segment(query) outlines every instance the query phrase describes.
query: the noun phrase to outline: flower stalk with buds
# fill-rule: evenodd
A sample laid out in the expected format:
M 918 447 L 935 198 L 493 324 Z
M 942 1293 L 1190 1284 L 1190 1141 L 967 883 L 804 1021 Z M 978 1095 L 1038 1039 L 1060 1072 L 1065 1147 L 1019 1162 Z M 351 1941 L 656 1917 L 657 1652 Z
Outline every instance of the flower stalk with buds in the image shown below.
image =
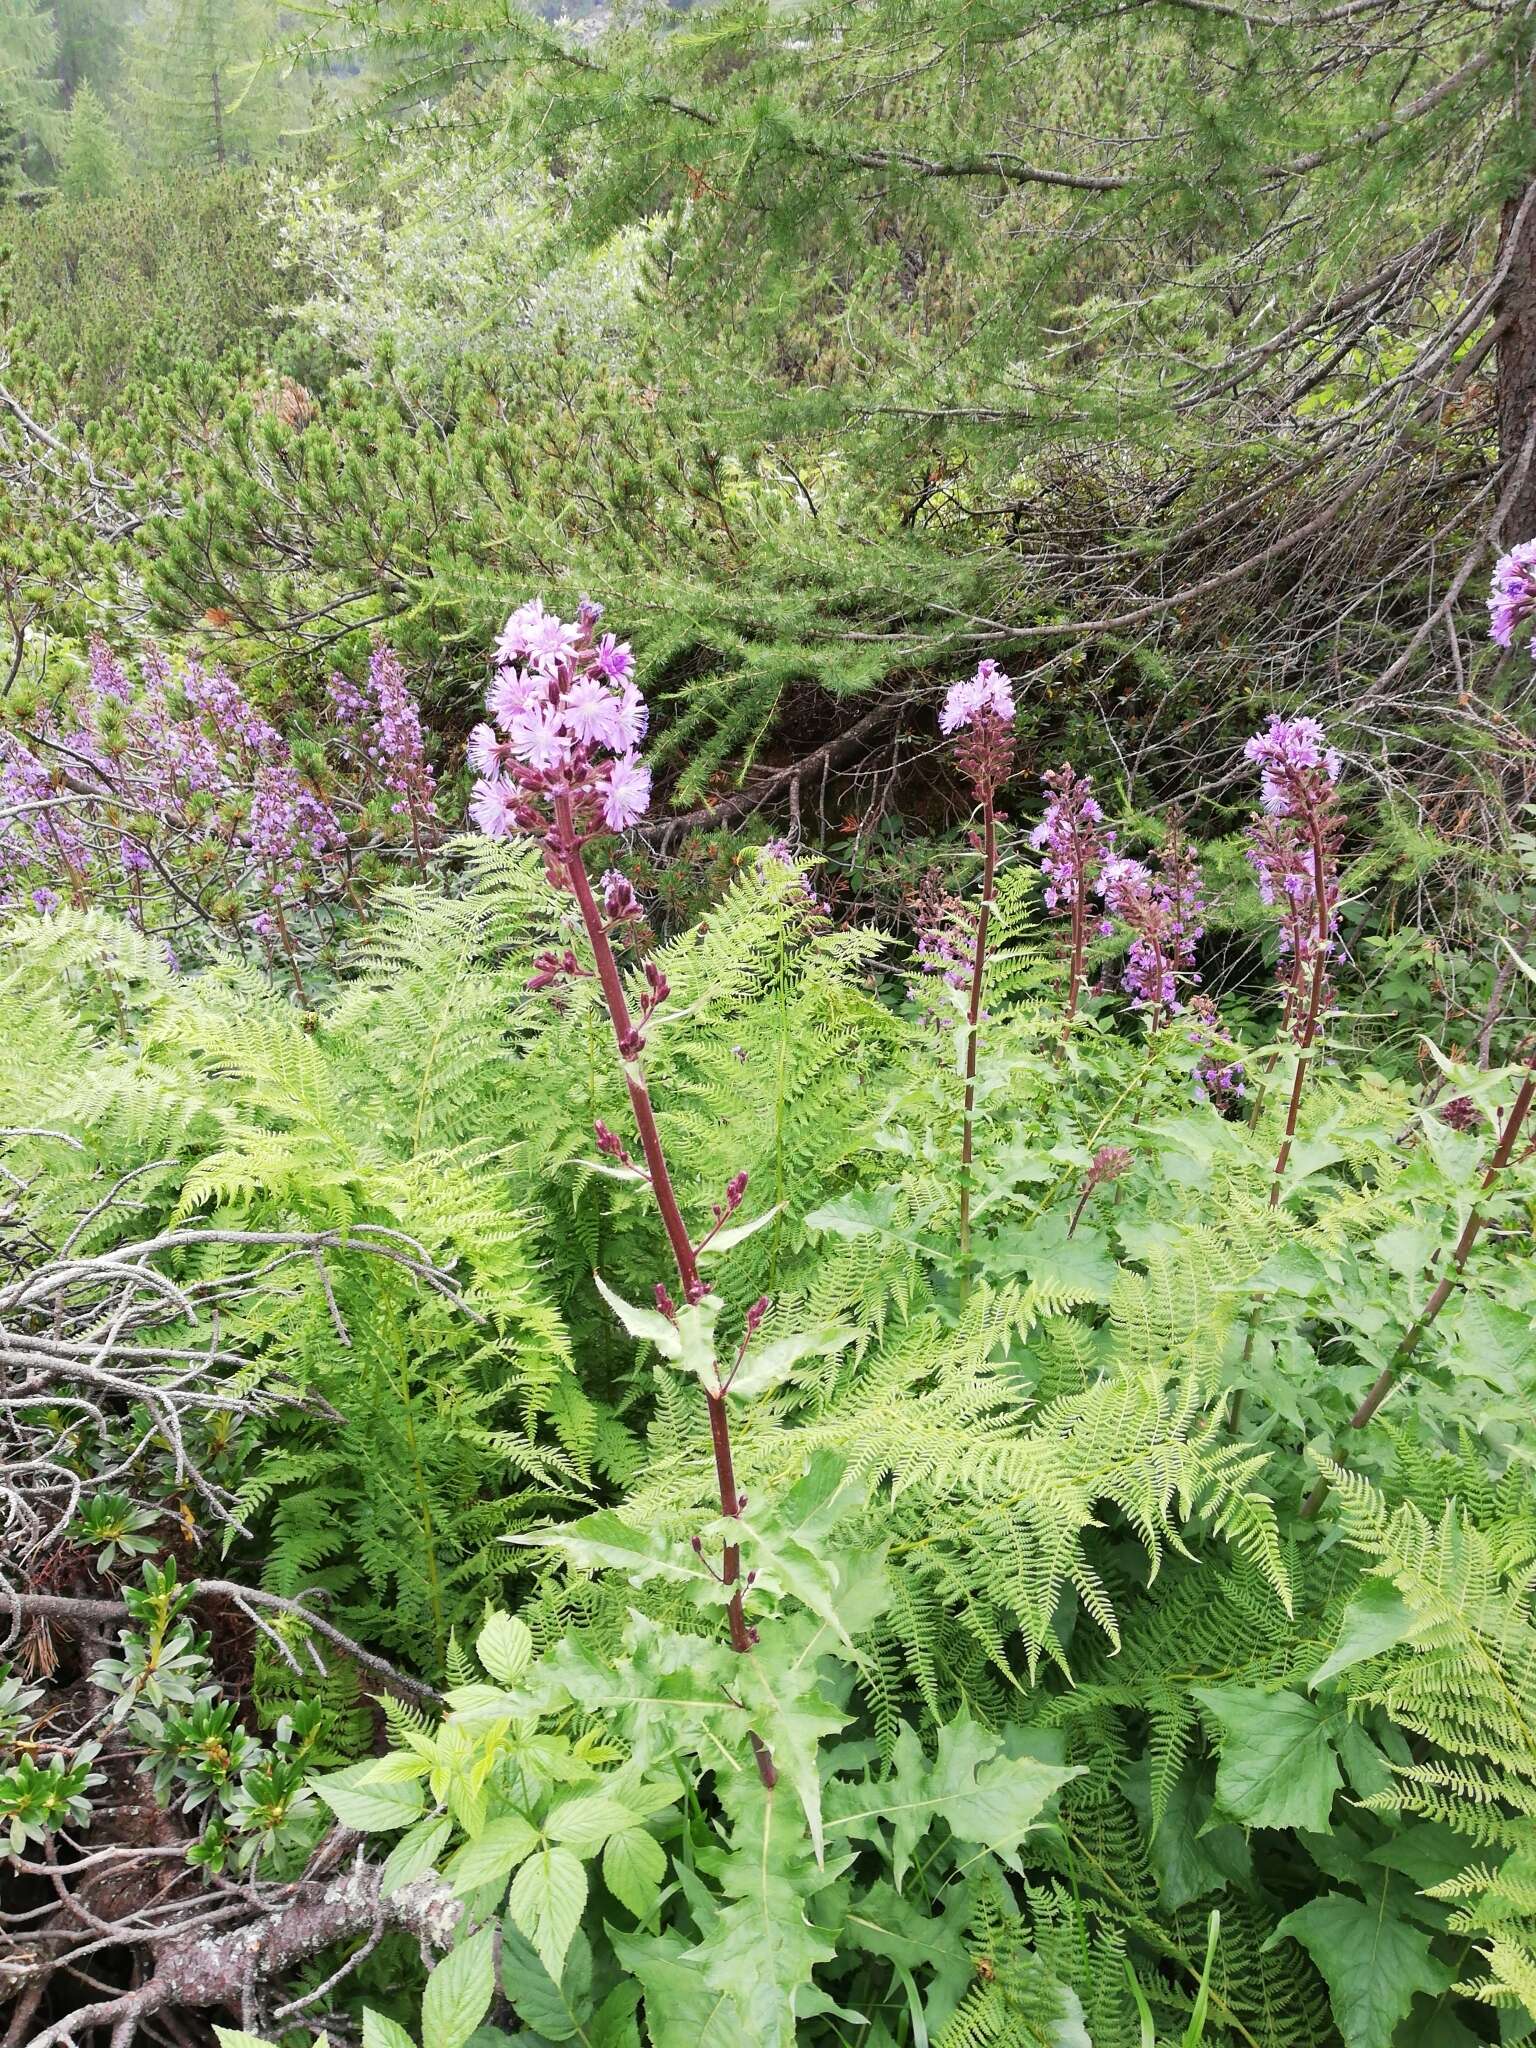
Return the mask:
M 658 1316 L 630 1309 L 606 1288 L 601 1289 L 631 1329 L 653 1335 L 668 1354 L 694 1366 L 700 1352 L 720 1511 L 727 1523 L 739 1520 L 746 1503 L 736 1478 L 727 1399 L 768 1304 L 751 1311 L 736 1364 L 723 1375 L 714 1356 L 713 1321 L 719 1305 L 701 1277 L 700 1254 L 721 1235 L 745 1195 L 747 1176 L 734 1176 L 705 1236 L 695 1243 L 678 1201 L 641 1060 L 649 1027 L 671 991 L 657 964 L 646 963 L 644 995 L 632 1010 L 612 944 L 614 930 L 639 919 L 639 903 L 627 878 L 612 868 L 603 875 L 600 905 L 584 863 L 587 844 L 635 824 L 649 806 L 650 773 L 635 751 L 647 728 L 647 709 L 633 678 L 631 651 L 610 634 L 597 638 L 600 607 L 583 601 L 574 624 L 560 620 L 535 600 L 512 615 L 495 650 L 496 669 L 487 701 L 492 720 L 471 736 L 470 753 L 478 778 L 471 802 L 472 816 L 490 836 L 528 835 L 539 841 L 551 883 L 575 897 L 617 1049 L 644 1162 L 637 1167 L 616 1135 L 600 1122 L 595 1126 L 598 1149 L 649 1187 L 666 1234 L 682 1292 L 679 1304 L 658 1284 Z M 716 1577 L 729 1592 L 725 1616 L 732 1649 L 746 1655 L 757 1640 L 745 1617 L 739 1543 L 727 1541 Z M 571 955 L 543 954 L 533 983 L 546 988 L 578 968 Z M 760 1778 L 770 1788 L 777 1776 L 770 1750 L 754 1730 L 751 1741 Z
M 1011 770 L 1015 708 L 1010 679 L 992 660 L 983 660 L 973 677 L 951 686 L 940 715 L 941 732 L 957 736 L 954 759 L 970 784 L 981 811 L 982 892 L 971 954 L 967 1011 L 959 1229 L 959 1257 L 962 1294 L 968 1293 L 971 1281 L 971 1213 L 974 1122 L 981 1013 L 989 928 L 994 907 L 997 863 L 996 793 Z

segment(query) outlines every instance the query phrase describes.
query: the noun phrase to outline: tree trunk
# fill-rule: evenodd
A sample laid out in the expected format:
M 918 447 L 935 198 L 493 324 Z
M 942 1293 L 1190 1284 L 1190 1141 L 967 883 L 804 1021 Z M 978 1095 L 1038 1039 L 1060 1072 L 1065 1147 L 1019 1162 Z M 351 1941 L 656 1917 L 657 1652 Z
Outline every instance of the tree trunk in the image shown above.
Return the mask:
M 1504 203 L 1499 250 L 1501 264 L 1507 258 L 1510 266 L 1499 299 L 1499 317 L 1504 323 L 1498 345 L 1498 445 L 1501 462 L 1511 463 L 1518 457 L 1536 415 L 1536 203 L 1524 204 L 1530 190 Z M 1506 545 L 1536 536 L 1536 465 L 1534 461 L 1509 511 L 1500 540 Z
M 216 65 L 211 74 L 213 124 L 216 161 L 221 170 L 226 167 L 227 162 L 220 73 Z

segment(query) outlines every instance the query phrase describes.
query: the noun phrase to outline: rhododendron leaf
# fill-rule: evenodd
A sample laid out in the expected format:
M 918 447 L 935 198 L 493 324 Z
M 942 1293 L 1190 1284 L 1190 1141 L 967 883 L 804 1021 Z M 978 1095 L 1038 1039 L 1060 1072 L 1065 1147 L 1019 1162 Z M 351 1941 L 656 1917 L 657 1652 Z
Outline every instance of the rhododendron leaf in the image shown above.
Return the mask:
M 650 1342 L 665 1358 L 676 1359 L 681 1356 L 682 1342 L 676 1324 L 659 1310 L 642 1308 L 628 1302 L 607 1285 L 600 1275 L 593 1274 L 594 1283 L 604 1299 L 614 1311 L 629 1334 L 638 1339 Z

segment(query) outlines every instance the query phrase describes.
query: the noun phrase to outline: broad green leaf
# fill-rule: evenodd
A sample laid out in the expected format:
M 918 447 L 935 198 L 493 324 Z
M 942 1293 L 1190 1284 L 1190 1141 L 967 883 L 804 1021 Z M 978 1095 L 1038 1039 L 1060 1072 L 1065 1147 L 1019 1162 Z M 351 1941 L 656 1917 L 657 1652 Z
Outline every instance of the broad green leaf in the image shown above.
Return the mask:
M 692 1958 L 686 1942 L 676 1934 L 626 1934 L 616 1929 L 610 1934 L 618 1961 L 642 1987 L 645 2000 L 646 2033 L 652 2048 L 756 2048 L 743 2014 L 729 1988 L 718 1988 L 706 1978 L 704 1963 Z
M 220 2048 L 278 2048 L 278 2044 L 237 2029 L 231 2029 L 215 2026 L 213 2030 Z
M 749 1397 L 762 1394 L 786 1380 L 797 1362 L 808 1356 L 832 1354 L 846 1347 L 856 1334 L 851 1328 L 836 1327 L 779 1338 L 762 1345 L 752 1345 L 730 1379 L 729 1391 L 733 1397 Z
M 1342 1779 L 1328 1733 L 1330 1715 L 1299 1694 L 1232 1687 L 1195 1687 L 1191 1691 L 1219 1728 L 1218 1803 L 1232 1816 L 1250 1826 L 1327 1830 L 1333 1797 Z
M 785 1204 L 779 1203 L 748 1222 L 720 1229 L 711 1236 L 708 1243 L 700 1247 L 698 1256 L 702 1259 L 717 1255 L 742 1243 L 766 1226 L 782 1213 Z
M 462 2048 L 483 2018 L 494 1996 L 494 1931 L 488 1927 L 478 1931 L 446 1955 L 429 1976 L 422 2003 L 422 2048 Z
M 525 1623 L 498 1609 L 488 1617 L 476 1640 L 476 1656 L 485 1670 L 502 1685 L 515 1685 L 527 1669 L 533 1655 L 533 1638 Z
M 388 1897 L 434 1865 L 451 1832 L 452 1822 L 447 1815 L 425 1818 L 409 1830 L 395 1846 L 382 1868 L 380 1880 L 380 1896 Z
M 1397 2025 L 1407 2016 L 1416 1993 L 1436 1994 L 1448 1987 L 1453 1973 L 1431 1956 L 1429 1935 L 1387 1908 L 1385 1882 L 1381 1899 L 1371 1903 L 1337 1892 L 1313 1900 L 1278 1923 L 1275 1938 L 1289 1934 L 1307 1950 L 1328 1985 L 1334 2018 L 1348 2048 L 1390 2048 Z
M 311 1780 L 313 1788 L 343 1824 L 363 1832 L 402 1828 L 417 1820 L 426 1801 L 420 1782 L 370 1782 L 376 1760 L 369 1759 Z
M 579 1928 L 572 1942 L 560 1983 L 555 1983 L 530 1942 L 509 1920 L 503 1923 L 501 1964 L 502 1986 L 521 2020 L 542 2039 L 557 2043 L 573 2038 L 587 2028 L 592 2016 L 592 1956 L 589 1942 Z
M 607 1792 L 600 1790 L 581 1793 L 566 1799 L 551 1811 L 545 1823 L 545 1832 L 551 1839 L 562 1843 L 583 1857 L 595 1854 L 612 1834 L 634 1826 L 640 1817 Z
M 638 1528 L 623 1521 L 615 1510 L 605 1509 L 570 1524 L 549 1526 L 541 1531 L 510 1535 L 502 1539 L 511 1544 L 559 1551 L 576 1564 L 588 1569 L 618 1569 L 635 1585 L 654 1577 L 713 1584 L 709 1571 L 688 1545 L 653 1527 Z
M 1334 1649 L 1308 1680 L 1309 1689 L 1315 1689 L 1349 1668 L 1396 1646 L 1411 1633 L 1416 1623 L 1401 1593 L 1386 1579 L 1375 1577 L 1366 1580 L 1345 1610 Z
M 593 1274 L 594 1283 L 604 1299 L 614 1311 L 629 1334 L 638 1339 L 650 1342 L 662 1356 L 674 1360 L 680 1357 L 682 1346 L 677 1327 L 671 1319 L 658 1310 L 640 1308 L 619 1296 L 599 1275 Z
M 603 1877 L 608 1890 L 642 1922 L 647 1918 L 656 1904 L 667 1865 L 666 1853 L 659 1843 L 642 1828 L 630 1828 L 610 1836 L 603 1853 Z
M 880 1233 L 890 1228 L 895 1212 L 897 1191 L 891 1187 L 855 1190 L 808 1213 L 804 1220 L 806 1229 L 812 1232 L 854 1238 Z
M 416 2048 L 411 2036 L 398 2022 L 374 2009 L 364 2007 L 362 2019 L 362 2036 L 363 2048 Z
M 463 1896 L 506 1875 L 532 1852 L 540 1840 L 539 1832 L 519 1815 L 509 1814 L 490 1821 L 479 1835 L 462 1846 L 445 1867 L 444 1875 L 457 1895 Z
M 551 1978 L 559 1982 L 566 1955 L 584 1910 L 587 1894 L 587 1875 L 582 1862 L 563 1847 L 546 1847 L 523 1864 L 512 1882 L 506 1906 L 512 1920 L 533 1945 Z

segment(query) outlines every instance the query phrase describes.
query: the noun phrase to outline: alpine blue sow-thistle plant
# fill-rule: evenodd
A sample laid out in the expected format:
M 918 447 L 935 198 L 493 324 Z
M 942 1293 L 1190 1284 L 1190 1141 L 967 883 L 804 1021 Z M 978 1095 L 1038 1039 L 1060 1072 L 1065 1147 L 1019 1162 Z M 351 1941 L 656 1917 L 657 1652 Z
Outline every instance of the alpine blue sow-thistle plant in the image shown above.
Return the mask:
M 641 1146 L 640 1165 L 600 1120 L 595 1127 L 599 1150 L 651 1190 L 676 1265 L 680 1303 L 658 1282 L 656 1310 L 637 1309 L 597 1282 L 627 1328 L 699 1378 L 706 1396 L 721 1515 L 729 1524 L 739 1520 L 746 1503 L 735 1475 L 727 1397 L 769 1385 L 776 1363 L 771 1351 L 749 1361 L 748 1354 L 769 1304 L 761 1299 L 749 1309 L 735 1359 L 723 1366 L 715 1342 L 721 1301 L 704 1285 L 699 1260 L 705 1248 L 721 1249 L 758 1225 L 728 1226 L 746 1191 L 747 1175 L 734 1175 L 705 1235 L 696 1241 L 680 1210 L 641 1061 L 648 1030 L 671 990 L 660 969 L 651 964 L 637 1015 L 629 1004 L 610 935 L 640 914 L 633 886 L 616 868 L 605 873 L 600 908 L 583 857 L 589 843 L 635 824 L 650 805 L 650 772 L 635 751 L 648 726 L 647 706 L 633 679 L 633 654 L 611 634 L 595 636 L 602 608 L 584 600 L 574 623 L 563 622 L 534 600 L 511 615 L 495 650 L 496 672 L 487 700 L 494 724 L 476 728 L 470 754 L 478 773 L 471 814 L 492 837 L 521 832 L 539 840 L 550 881 L 576 898 L 608 1014 Z M 732 1649 L 747 1655 L 757 1639 L 745 1616 L 739 1542 L 725 1542 L 718 1577 L 727 1592 L 726 1618 Z M 570 956 L 549 955 L 534 978 L 541 986 L 583 971 Z M 769 1748 L 754 1731 L 751 1739 L 762 1784 L 771 1788 L 777 1777 Z

